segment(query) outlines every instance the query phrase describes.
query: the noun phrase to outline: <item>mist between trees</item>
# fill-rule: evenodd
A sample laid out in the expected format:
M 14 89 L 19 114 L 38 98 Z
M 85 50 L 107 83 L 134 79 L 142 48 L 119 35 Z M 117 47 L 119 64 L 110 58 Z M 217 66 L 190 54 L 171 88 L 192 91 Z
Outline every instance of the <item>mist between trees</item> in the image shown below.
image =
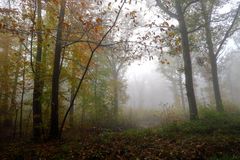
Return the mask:
M 240 6 L 239 1 L 216 0 L 134 0 L 55 0 L 51 1 L 33 0 L 8 0 L 0 3 L 0 95 L 1 133 L 3 137 L 14 138 L 19 137 L 23 138 L 30 137 L 36 142 L 61 138 L 67 132 L 76 129 L 83 130 L 87 128 L 100 127 L 121 130 L 132 128 L 157 126 L 177 121 L 199 120 L 199 108 L 211 108 L 219 112 L 225 112 L 234 106 L 238 109 L 240 91 L 239 78 L 240 57 L 239 22 Z

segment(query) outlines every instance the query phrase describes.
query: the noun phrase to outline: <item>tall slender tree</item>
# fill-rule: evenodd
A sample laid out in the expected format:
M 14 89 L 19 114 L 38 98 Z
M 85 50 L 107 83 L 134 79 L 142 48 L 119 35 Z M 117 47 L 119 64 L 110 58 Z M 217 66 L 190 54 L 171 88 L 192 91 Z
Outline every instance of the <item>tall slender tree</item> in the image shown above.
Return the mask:
M 51 107 L 51 112 L 50 125 L 50 129 L 49 138 L 51 139 L 55 139 L 59 137 L 59 119 L 58 113 L 59 107 L 58 102 L 59 86 L 60 68 L 61 55 L 62 49 L 62 37 L 64 25 L 64 20 L 66 4 L 66 0 L 61 0 L 60 3 L 60 9 L 58 23 L 56 41 L 55 48 L 54 63 L 52 79 L 52 88 Z
M 211 67 L 212 80 L 214 91 L 215 98 L 217 110 L 219 111 L 223 111 L 223 106 L 220 92 L 218 79 L 217 64 L 216 58 L 214 53 L 214 49 L 212 39 L 212 33 L 210 27 L 210 22 L 206 7 L 204 2 L 201 0 L 202 13 L 204 20 L 205 24 L 204 24 L 206 40 L 208 51 Z
M 209 3 L 212 5 L 209 6 L 212 6 L 211 9 L 207 9 L 206 5 L 207 1 L 203 0 L 200 0 L 202 12 L 203 20 L 204 18 L 204 23 L 205 35 L 208 52 L 209 57 L 210 61 L 212 78 L 212 81 L 214 93 L 216 106 L 217 111 L 222 112 L 224 109 L 221 96 L 219 84 L 218 75 L 217 61 L 217 57 L 221 49 L 222 45 L 230 35 L 231 30 L 232 30 L 234 25 L 235 25 L 237 17 L 238 17 L 240 9 L 240 4 L 239 6 L 232 22 L 220 44 L 215 53 L 214 49 L 213 38 L 212 34 L 211 25 L 211 19 L 212 15 L 211 11 L 214 4 L 212 4 L 210 3 L 215 3 L 213 2 Z
M 193 84 L 192 71 L 192 65 L 190 53 L 190 47 L 189 43 L 187 27 L 185 22 L 184 13 L 181 2 L 179 0 L 175 0 L 175 4 L 176 12 L 178 16 L 177 17 L 179 24 L 179 28 L 181 36 L 182 42 L 181 40 L 182 46 L 182 48 L 184 63 L 185 79 L 187 94 L 189 105 L 190 115 L 190 119 L 193 120 L 198 118 L 198 112 L 197 108 L 196 101 Z
M 183 57 L 184 62 L 185 82 L 187 94 L 188 101 L 189 107 L 190 120 L 193 120 L 198 119 L 198 111 L 196 101 L 193 84 L 192 64 L 190 52 L 190 47 L 188 33 L 187 27 L 184 14 L 186 10 L 187 9 L 183 7 L 183 5 L 182 1 L 178 0 L 176 0 L 174 1 L 174 5 L 175 13 L 171 11 L 166 7 L 164 5 L 161 0 L 157 0 L 157 5 L 166 13 L 171 17 L 177 19 L 179 24 L 179 30 L 181 37 L 181 42 Z M 186 6 L 190 6 L 194 1 L 193 2 L 189 2 Z
M 42 107 L 41 100 L 43 88 L 43 83 L 41 75 L 42 75 L 41 62 L 42 64 L 42 45 L 43 41 L 42 34 L 42 4 L 41 0 L 37 0 L 37 23 L 36 27 L 37 35 L 37 50 L 35 66 L 34 81 L 33 99 L 33 103 L 32 107 L 33 111 L 33 138 L 35 141 L 39 141 L 42 137 L 42 126 L 43 128 L 42 121 Z

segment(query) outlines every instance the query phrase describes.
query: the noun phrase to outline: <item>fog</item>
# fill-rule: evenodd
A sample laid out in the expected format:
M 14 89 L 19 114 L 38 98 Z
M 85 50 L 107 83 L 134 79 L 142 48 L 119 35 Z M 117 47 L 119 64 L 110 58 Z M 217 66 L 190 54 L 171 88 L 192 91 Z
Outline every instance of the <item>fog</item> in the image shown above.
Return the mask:
M 127 102 L 127 106 L 136 108 L 137 107 L 157 108 L 162 105 L 172 105 L 173 103 L 173 95 L 170 90 L 171 84 L 158 70 L 159 66 L 159 61 L 155 60 L 151 61 L 145 60 L 141 61 L 137 61 L 131 64 L 128 68 L 127 73 L 126 71 L 127 87 L 127 93 L 129 97 L 128 101 Z
M 240 37 L 240 0 L 62 0 L 0 0 L 0 153 L 0 159 L 78 159 L 82 160 L 149 159 L 182 159 L 186 160 L 207 159 L 240 159 Z
M 163 107 L 176 105 L 176 99 L 174 99 L 174 94 L 173 85 L 161 71 L 161 67 L 169 67 L 165 64 L 161 64 L 157 59 L 152 60 L 148 60 L 139 60 L 135 61 L 128 66 L 124 77 L 127 88 L 126 92 L 128 97 L 126 104 L 126 107 L 134 108 L 157 109 Z M 240 103 L 240 87 L 239 82 L 240 76 L 239 71 L 240 65 L 240 57 L 238 47 L 235 42 L 236 37 L 228 40 L 227 44 L 224 48 L 218 61 L 219 67 L 219 76 L 221 89 L 223 97 L 225 103 L 237 104 Z M 203 77 L 203 73 L 206 68 L 198 65 L 195 58 L 193 58 L 194 68 L 194 76 L 195 92 L 197 101 L 200 105 L 209 106 L 214 104 L 214 95 L 211 82 Z M 186 93 L 184 93 L 185 99 L 186 101 Z

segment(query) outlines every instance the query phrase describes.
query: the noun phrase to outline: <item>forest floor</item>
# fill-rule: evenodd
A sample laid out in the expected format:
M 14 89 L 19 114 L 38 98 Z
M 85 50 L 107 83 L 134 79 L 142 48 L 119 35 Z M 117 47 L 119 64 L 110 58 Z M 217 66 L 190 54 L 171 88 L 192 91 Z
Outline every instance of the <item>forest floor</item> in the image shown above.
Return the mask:
M 224 160 L 230 159 L 235 160 L 240 159 L 240 114 L 231 114 L 215 115 L 210 115 L 193 122 L 178 122 L 162 127 L 147 129 L 130 129 L 125 131 L 117 132 L 109 130 L 104 130 L 96 129 L 92 130 L 75 132 L 78 138 L 69 139 L 65 139 L 61 141 L 48 142 L 37 144 L 27 141 L 5 143 L 1 142 L 0 147 L 0 159 L 23 159 L 50 160 L 54 159 L 59 160 L 72 159 L 81 160 L 85 159 L 94 160 L 102 159 L 111 160 L 152 160 L 157 159 L 182 160 L 201 160 L 206 159 L 215 160 L 219 159 Z M 65 134 L 66 137 L 69 134 Z

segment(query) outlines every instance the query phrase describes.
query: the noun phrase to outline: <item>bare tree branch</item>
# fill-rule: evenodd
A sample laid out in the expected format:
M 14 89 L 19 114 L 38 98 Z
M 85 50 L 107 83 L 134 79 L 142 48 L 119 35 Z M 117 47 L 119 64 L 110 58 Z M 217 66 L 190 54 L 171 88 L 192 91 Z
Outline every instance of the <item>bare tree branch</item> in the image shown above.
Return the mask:
M 190 2 L 183 8 L 183 13 L 185 13 L 188 7 L 195 3 L 199 2 L 199 0 L 194 0 Z
M 169 10 L 168 8 L 164 6 L 164 4 L 160 1 L 162 0 L 156 0 L 157 6 L 161 7 L 159 8 L 161 9 L 170 16 L 170 17 L 175 18 L 177 19 L 177 15 Z
M 237 20 L 240 10 L 240 3 L 237 9 L 236 13 L 232 22 L 230 26 L 226 32 L 221 42 L 220 43 L 220 44 L 215 54 L 216 59 L 217 58 L 223 46 L 227 39 L 231 34 L 230 34 L 232 30 L 232 29 L 234 26 Z
M 189 31 L 188 30 L 188 34 L 190 34 L 199 30 L 203 27 L 205 26 L 203 25 L 201 25 L 197 27 Z
M 79 91 L 85 77 L 87 73 L 90 66 L 90 64 L 92 60 L 93 56 L 96 51 L 101 45 L 103 41 L 115 26 L 119 17 L 123 7 L 125 3 L 125 1 L 124 1 L 119 9 L 119 10 L 115 19 L 112 25 L 108 30 L 103 36 L 99 42 L 95 47 L 95 48 L 90 47 L 91 53 L 90 57 L 87 63 L 86 68 L 83 74 L 81 79 L 78 84 L 77 88 L 74 94 L 72 99 L 71 100 L 70 105 L 66 113 L 65 114 L 65 115 L 60 128 L 60 134 L 59 138 L 61 138 L 62 133 L 65 122 L 68 115 L 68 114 L 73 106 L 74 104 L 74 102 Z M 87 44 L 90 45 L 90 43 Z

